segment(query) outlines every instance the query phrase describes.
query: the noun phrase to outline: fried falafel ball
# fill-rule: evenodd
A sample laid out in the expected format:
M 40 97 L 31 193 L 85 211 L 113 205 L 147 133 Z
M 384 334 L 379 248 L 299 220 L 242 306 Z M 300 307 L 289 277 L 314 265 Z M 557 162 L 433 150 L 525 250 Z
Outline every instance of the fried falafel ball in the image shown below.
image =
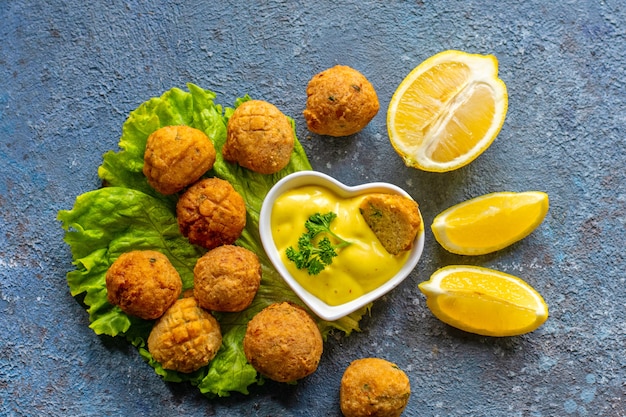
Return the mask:
M 154 325 L 148 338 L 148 350 L 156 361 L 160 363 L 164 369 L 168 369 L 186 373 L 192 372 L 208 364 L 215 357 L 222 343 L 222 337 L 219 323 L 210 313 L 200 307 L 194 297 L 188 297 L 177 300 Z
M 229 182 L 218 178 L 211 178 L 198 181 L 186 190 L 180 197 L 176 208 L 178 225 L 181 232 L 191 243 L 210 249 L 226 244 L 232 244 L 239 238 L 246 224 L 246 210 L 245 203 L 242 197 L 232 186 Z
M 183 189 L 187 186 L 195 182 L 205 173 L 213 167 L 216 157 L 216 151 L 211 140 L 203 131 L 187 126 L 182 125 L 178 126 L 165 126 L 155 131 L 148 137 L 145 150 L 143 172 L 151 186 L 159 192 L 166 195 L 173 194 Z
M 229 119 L 227 127 L 227 140 L 222 149 L 222 153 L 225 160 L 237 163 L 241 166 L 262 174 L 272 174 L 281 170 L 289 163 L 295 142 L 295 135 L 289 119 L 275 106 L 265 101 L 257 100 L 250 100 L 239 105 Z
M 323 350 L 323 343 L 321 334 L 314 320 L 303 308 L 291 303 L 283 302 L 270 305 L 255 315 L 248 324 L 243 342 L 244 353 L 249 363 L 260 373 L 273 380 L 280 382 L 292 382 L 308 376 L 317 369 Z
M 253 252 L 245 248 L 231 245 L 224 245 L 211 250 L 197 260 L 194 270 L 194 295 L 201 307 L 208 310 L 224 312 L 238 312 L 243 310 L 251 304 L 259 288 L 261 280 L 261 266 L 258 256 Z
M 338 137 L 351 135 L 360 131 L 372 120 L 379 110 L 379 101 L 373 86 L 359 71 L 347 66 L 337 65 L 315 75 L 309 82 L 306 89 L 307 97 L 306 108 L 303 113 L 309 130 L 320 135 Z
M 347 367 L 341 379 L 340 392 L 340 406 L 344 417 L 364 417 L 368 416 L 387 417 L 400 417 L 407 405 L 410 394 L 410 382 L 407 375 L 395 364 L 380 358 L 362 358 L 354 361 Z
M 180 296 L 182 289 L 182 281 L 177 271 L 166 256 L 159 252 L 150 250 L 137 250 L 121 254 L 110 266 L 105 277 L 107 296 L 109 303 L 118 306 L 126 313 L 147 320 L 152 320 L 161 316 L 175 301 Z

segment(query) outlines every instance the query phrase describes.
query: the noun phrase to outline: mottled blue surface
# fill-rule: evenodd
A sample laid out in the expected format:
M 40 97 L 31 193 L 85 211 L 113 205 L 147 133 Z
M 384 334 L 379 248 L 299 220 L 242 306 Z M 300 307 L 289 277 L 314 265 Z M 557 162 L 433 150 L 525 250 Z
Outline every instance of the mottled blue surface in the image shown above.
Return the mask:
M 413 391 L 405 416 L 626 416 L 626 171 L 626 6 L 619 0 L 546 2 L 452 1 L 240 2 L 115 0 L 111 2 L 0 0 L 0 415 L 15 416 L 338 416 L 339 381 L 348 362 L 362 356 L 380 356 L 395 362 L 409 374 Z M 77 195 L 100 186 L 96 171 L 105 150 L 116 149 L 125 117 L 142 102 L 189 81 L 218 93 L 217 102 L 227 106 L 244 94 L 272 102 L 296 120 L 298 134 L 315 169 L 328 173 L 349 185 L 371 181 L 388 181 L 404 187 L 419 201 L 427 225 L 442 210 L 465 199 L 492 191 L 537 189 L 549 193 L 552 207 L 544 223 L 527 239 L 495 254 L 471 258 L 449 254 L 437 245 L 428 229 L 426 248 L 418 269 L 399 287 L 375 304 L 371 315 L 362 321 L 362 332 L 346 337 L 339 332 L 329 339 L 318 371 L 295 386 L 271 383 L 251 389 L 251 395 L 209 400 L 191 386 L 164 383 L 125 342 L 96 336 L 88 327 L 87 313 L 69 293 L 64 274 L 71 269 L 71 256 L 56 216 L 58 210 L 71 208 Z M 408 72 L 426 58 L 447 48 L 496 55 L 510 96 L 508 116 L 499 137 L 487 151 L 469 166 L 444 175 L 406 169 L 389 144 L 384 116 L 393 91 Z M 550 319 L 538 330 L 525 336 L 497 339 L 466 334 L 442 324 L 430 314 L 416 286 L 439 267 L 458 263 L 484 265 L 523 277 L 543 295 L 550 307 Z M 336 64 L 347 64 L 363 72 L 376 87 L 382 110 L 366 129 L 354 137 L 342 139 L 320 138 L 308 132 L 302 116 L 306 84 L 313 74 Z

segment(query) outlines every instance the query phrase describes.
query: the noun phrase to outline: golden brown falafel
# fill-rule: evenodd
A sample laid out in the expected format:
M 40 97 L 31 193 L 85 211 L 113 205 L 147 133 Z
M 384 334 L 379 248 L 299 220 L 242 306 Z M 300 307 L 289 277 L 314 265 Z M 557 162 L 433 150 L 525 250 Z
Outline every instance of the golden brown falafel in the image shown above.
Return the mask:
M 167 257 L 160 252 L 148 250 L 137 250 L 121 254 L 109 268 L 105 277 L 108 301 L 112 304 L 120 307 L 125 313 L 148 320 L 156 319 L 162 315 L 175 301 L 180 296 L 182 289 L 182 281 L 178 273 Z
M 237 163 L 243 167 L 262 174 L 272 174 L 281 170 L 289 163 L 295 142 L 295 135 L 289 119 L 275 106 L 265 101 L 257 100 L 250 100 L 239 105 L 229 119 L 227 129 L 227 140 L 222 149 L 222 153 L 225 160 Z
M 323 342 L 321 334 L 315 322 L 303 308 L 291 303 L 283 302 L 270 305 L 255 315 L 248 324 L 243 343 L 244 352 L 249 363 L 260 373 L 273 380 L 280 382 L 292 382 L 310 375 L 317 369 L 323 350 Z
M 340 393 L 340 406 L 344 417 L 399 417 L 407 406 L 410 393 L 410 382 L 406 374 L 396 365 L 386 360 L 379 358 L 363 358 L 354 361 L 347 367 L 341 380 Z
M 396 255 L 411 248 L 420 229 L 421 225 L 421 218 L 419 212 L 418 204 L 413 200 L 405 196 L 379 193 L 369 195 L 363 199 L 359 207 L 360 212 L 368 225 L 372 230 L 386 250 L 391 254 Z
M 193 297 L 178 299 L 153 326 L 148 339 L 148 349 L 154 359 L 160 363 L 164 369 L 168 369 L 186 373 L 192 372 L 209 363 L 216 355 L 221 345 L 222 339 L 221 331 L 218 321 L 208 312 L 201 308 Z
M 253 300 L 260 285 L 261 277 L 261 266 L 258 256 L 246 248 L 230 245 L 224 245 L 211 250 L 197 260 L 194 270 L 194 295 L 201 307 L 210 310 L 224 312 L 240 312 L 249 306 Z
M 148 137 L 144 157 L 143 173 L 147 177 L 148 183 L 160 193 L 168 195 L 180 191 L 190 184 L 194 183 L 205 173 L 212 168 L 216 158 L 216 151 L 211 140 L 203 131 L 187 126 L 182 125 L 178 126 L 165 126 L 155 131 Z
M 181 195 L 176 208 L 178 224 L 181 232 L 192 244 L 196 244 L 208 249 L 212 249 L 221 245 L 234 243 L 240 236 L 246 224 L 246 210 L 245 203 L 242 197 L 232 186 L 229 182 L 216 178 L 202 179 L 191 186 Z
M 378 113 L 379 107 L 378 97 L 372 85 L 363 74 L 348 66 L 337 65 L 315 75 L 309 82 L 306 89 L 307 97 L 306 108 L 303 113 L 309 130 L 317 134 L 338 137 L 352 135 L 363 129 L 374 117 Z

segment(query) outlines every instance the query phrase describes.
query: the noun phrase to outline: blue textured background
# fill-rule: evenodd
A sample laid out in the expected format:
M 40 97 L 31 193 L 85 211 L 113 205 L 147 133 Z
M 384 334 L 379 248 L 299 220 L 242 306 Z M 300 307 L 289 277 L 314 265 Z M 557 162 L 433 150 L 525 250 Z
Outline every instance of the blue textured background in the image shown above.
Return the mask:
M 405 416 L 626 416 L 626 292 L 625 288 L 626 204 L 626 6 L 621 1 L 448 1 L 280 1 L 246 2 L 114 0 L 110 2 L 0 0 L 0 416 L 97 416 L 339 416 L 338 389 L 342 372 L 353 358 L 376 355 L 394 361 L 410 375 L 413 392 Z M 88 327 L 87 313 L 69 294 L 64 275 L 73 267 L 56 212 L 71 208 L 76 196 L 99 186 L 96 170 L 105 151 L 116 148 L 126 115 L 144 101 L 189 81 L 218 93 L 217 102 L 227 106 L 243 94 L 270 101 L 296 120 L 298 133 L 314 168 L 351 185 L 371 181 L 389 181 L 405 188 L 419 201 L 427 225 L 442 210 L 465 199 L 493 191 L 538 189 L 549 193 L 552 207 L 544 223 L 529 238 L 495 254 L 472 258 L 450 255 L 437 245 L 429 230 L 423 259 L 409 279 L 374 306 L 371 316 L 362 321 L 362 332 L 347 337 L 339 333 L 329 339 L 318 371 L 295 386 L 272 383 L 252 388 L 251 395 L 208 400 L 190 386 L 164 383 L 131 347 L 110 338 L 97 337 Z M 471 165 L 451 173 L 433 174 L 406 168 L 389 144 L 384 116 L 393 91 L 408 72 L 426 58 L 447 48 L 496 55 L 510 96 L 508 117 L 496 142 Z M 496 339 L 467 334 L 442 324 L 430 314 L 416 286 L 440 266 L 458 263 L 484 265 L 523 277 L 543 295 L 550 307 L 551 317 L 538 331 L 519 337 Z M 306 84 L 312 75 L 338 63 L 352 66 L 365 74 L 377 89 L 382 109 L 365 131 L 344 139 L 321 138 L 307 132 L 303 117 Z

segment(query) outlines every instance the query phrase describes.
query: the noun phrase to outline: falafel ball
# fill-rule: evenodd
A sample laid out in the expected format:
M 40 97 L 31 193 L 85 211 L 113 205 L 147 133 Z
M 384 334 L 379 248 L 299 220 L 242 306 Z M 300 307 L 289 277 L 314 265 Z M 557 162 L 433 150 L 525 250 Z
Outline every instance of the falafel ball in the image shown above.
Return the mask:
M 215 357 L 222 343 L 222 337 L 219 323 L 210 313 L 200 307 L 193 297 L 178 299 L 154 325 L 148 338 L 148 350 L 156 361 L 160 363 L 164 369 L 168 369 L 186 373 L 192 372 L 206 365 Z
M 211 250 L 197 260 L 194 270 L 194 295 L 201 307 L 210 310 L 224 312 L 239 312 L 248 307 L 254 299 L 261 282 L 261 266 L 258 256 L 253 252 L 245 248 L 231 245 L 224 245 Z
M 321 334 L 316 323 L 306 311 L 297 305 L 287 302 L 283 302 L 270 305 L 255 315 L 248 324 L 243 342 L 244 353 L 249 363 L 260 373 L 273 380 L 280 382 L 292 382 L 310 375 L 317 369 L 323 350 L 323 343 Z
M 155 131 L 148 137 L 145 150 L 143 172 L 151 186 L 160 193 L 167 195 L 176 193 L 196 181 L 205 173 L 213 167 L 216 157 L 216 151 L 212 142 L 204 132 L 188 126 L 182 125 L 178 126 L 165 126 Z
M 400 417 L 407 405 L 410 394 L 410 382 L 406 374 L 395 364 L 380 358 L 362 358 L 354 361 L 347 367 L 341 380 L 340 391 L 340 406 L 344 417 L 364 417 L 368 416 L 387 417 Z
M 372 85 L 365 76 L 356 70 L 347 66 L 337 65 L 315 75 L 309 82 L 306 89 L 307 97 L 306 108 L 303 113 L 309 130 L 320 135 L 338 137 L 352 135 L 363 129 L 374 117 L 378 113 L 379 107 L 378 97 Z
M 233 187 L 229 182 L 218 178 L 210 178 L 198 181 L 186 190 L 180 197 L 176 208 L 178 225 L 181 232 L 191 243 L 210 249 L 226 244 L 232 244 L 239 238 L 246 224 L 246 207 L 243 198 Z
M 166 256 L 159 252 L 150 250 L 137 250 L 121 254 L 110 266 L 105 277 L 108 301 L 112 304 L 118 306 L 126 313 L 147 320 L 152 320 L 161 316 L 175 301 L 180 296 L 182 289 L 182 281 L 177 271 Z
M 289 163 L 295 142 L 295 135 L 289 119 L 274 105 L 265 101 L 257 100 L 249 100 L 238 106 L 229 119 L 227 127 L 227 140 L 222 149 L 222 153 L 225 160 L 237 163 L 241 166 L 262 174 L 272 174 L 281 170 Z

